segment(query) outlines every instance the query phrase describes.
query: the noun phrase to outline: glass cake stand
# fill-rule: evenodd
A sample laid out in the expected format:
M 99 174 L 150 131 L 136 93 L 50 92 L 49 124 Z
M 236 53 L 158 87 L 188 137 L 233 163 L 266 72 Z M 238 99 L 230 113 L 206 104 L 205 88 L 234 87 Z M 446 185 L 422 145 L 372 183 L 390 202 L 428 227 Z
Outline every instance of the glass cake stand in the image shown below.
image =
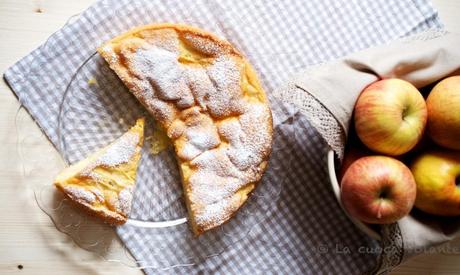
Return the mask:
M 275 126 L 273 147 L 269 166 L 260 183 L 246 203 L 229 222 L 198 237 L 194 237 L 186 221 L 186 210 L 183 200 L 179 174 L 173 150 L 170 146 L 159 152 L 151 149 L 158 136 L 159 128 L 98 54 L 93 53 L 77 70 L 67 85 L 60 107 L 58 126 L 58 149 L 67 164 L 72 164 L 119 137 L 132 126 L 137 118 L 143 116 L 147 118 L 144 147 L 140 164 L 130 217 L 126 225 L 115 227 L 109 226 L 75 208 L 49 181 L 33 180 L 32 188 L 38 205 L 50 218 L 58 230 L 68 235 L 78 246 L 95 254 L 109 261 L 114 261 L 138 268 L 170 269 L 178 266 L 198 264 L 209 257 L 217 257 L 224 251 L 245 239 L 257 225 L 267 219 L 275 208 L 283 183 L 278 174 L 281 168 L 277 163 L 290 163 L 292 155 L 284 131 L 280 131 Z M 30 162 L 37 159 L 31 146 L 22 146 L 20 141 L 18 145 L 21 151 L 24 164 L 36 168 L 38 161 Z M 142 249 L 148 249 L 148 256 L 135 260 L 129 253 Z M 133 241 L 140 236 L 147 237 L 147 243 Z M 18 132 L 27 135 L 18 123 Z M 40 162 L 41 167 L 46 170 L 46 163 Z

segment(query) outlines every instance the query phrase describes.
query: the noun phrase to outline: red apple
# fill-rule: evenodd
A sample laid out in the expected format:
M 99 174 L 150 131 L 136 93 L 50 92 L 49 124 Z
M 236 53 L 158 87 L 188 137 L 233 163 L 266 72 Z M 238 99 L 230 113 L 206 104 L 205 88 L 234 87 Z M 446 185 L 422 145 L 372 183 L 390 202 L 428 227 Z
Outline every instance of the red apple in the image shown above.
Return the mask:
M 406 81 L 398 79 L 385 79 L 376 82 L 368 86 L 360 95 L 355 106 L 354 115 L 355 128 L 358 136 L 365 145 L 372 150 L 381 153 L 394 156 L 404 154 L 413 148 L 421 138 L 423 134 L 427 118 L 426 104 L 422 95 L 413 85 Z
M 450 216 L 456 216 L 460 215 L 460 151 L 448 151 L 440 150 L 427 152 L 420 155 L 415 159 L 411 167 L 417 186 L 417 196 L 415 206 L 425 212 L 437 215 Z
M 460 76 L 453 76 L 440 81 L 431 91 L 426 101 L 428 113 L 428 133 L 434 142 L 441 146 L 452 149 L 460 150 Z
M 357 160 L 362 157 L 372 155 L 372 151 L 371 151 L 363 145 L 359 143 L 357 144 L 348 144 L 345 150 L 344 156 L 340 167 L 338 178 L 339 182 L 342 179 L 345 173 L 352 164 Z
M 393 223 L 409 213 L 414 203 L 416 196 L 416 185 L 410 170 L 401 162 L 393 158 L 384 156 L 368 156 L 359 159 L 352 164 L 345 173 L 341 183 L 341 199 L 344 207 L 349 214 L 364 222 L 375 224 L 382 224 Z

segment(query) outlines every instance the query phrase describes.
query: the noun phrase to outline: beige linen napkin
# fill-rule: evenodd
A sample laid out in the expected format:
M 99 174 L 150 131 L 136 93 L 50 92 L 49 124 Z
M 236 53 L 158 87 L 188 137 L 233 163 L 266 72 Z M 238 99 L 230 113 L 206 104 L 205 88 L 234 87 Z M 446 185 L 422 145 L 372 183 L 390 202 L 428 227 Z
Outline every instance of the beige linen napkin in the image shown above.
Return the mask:
M 447 76 L 458 73 L 460 66 L 460 35 L 437 30 L 432 30 L 407 38 L 352 54 L 339 60 L 322 64 L 301 72 L 294 77 L 288 84 L 278 90 L 276 94 L 280 98 L 297 106 L 301 112 L 307 116 L 338 156 L 342 158 L 346 138 L 350 124 L 354 105 L 360 93 L 367 85 L 381 78 L 399 78 L 409 81 L 418 88 L 422 88 Z M 396 224 L 382 227 L 382 240 L 383 248 L 387 247 L 381 255 L 380 269 L 377 273 L 385 272 L 409 257 L 422 252 L 429 248 L 443 243 L 454 238 L 460 231 L 460 218 L 443 218 L 427 215 L 414 210 L 411 215 L 401 220 Z

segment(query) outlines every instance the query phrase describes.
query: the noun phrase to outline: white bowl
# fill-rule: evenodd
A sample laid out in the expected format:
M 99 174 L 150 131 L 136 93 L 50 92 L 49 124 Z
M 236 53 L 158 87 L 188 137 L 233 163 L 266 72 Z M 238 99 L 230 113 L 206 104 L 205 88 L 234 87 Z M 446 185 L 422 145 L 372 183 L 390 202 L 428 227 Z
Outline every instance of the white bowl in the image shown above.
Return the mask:
M 368 224 L 364 223 L 357 219 L 349 215 L 342 205 L 340 193 L 340 186 L 337 179 L 335 163 L 335 154 L 333 150 L 328 150 L 328 171 L 333 191 L 339 204 L 350 220 L 362 231 L 372 238 L 377 240 L 381 240 L 380 234 L 373 228 Z

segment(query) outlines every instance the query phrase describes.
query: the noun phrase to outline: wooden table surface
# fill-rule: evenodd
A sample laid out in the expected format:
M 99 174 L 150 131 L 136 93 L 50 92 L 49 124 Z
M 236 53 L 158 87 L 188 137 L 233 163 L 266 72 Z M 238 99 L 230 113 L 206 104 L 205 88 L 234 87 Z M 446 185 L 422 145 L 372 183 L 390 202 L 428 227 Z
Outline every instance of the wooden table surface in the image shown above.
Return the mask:
M 37 156 L 46 156 L 51 165 L 46 165 L 33 180 L 45 182 L 51 182 L 54 176 L 63 166 L 63 162 L 49 142 L 41 133 L 39 129 L 26 112 L 22 111 L 18 113 L 19 103 L 4 81 L 0 82 L 0 152 L 0 274 L 10 273 L 35 274 L 143 274 L 139 270 L 127 267 L 118 263 L 107 262 L 78 247 L 65 235 L 57 231 L 51 221 L 37 206 L 28 175 L 33 172 L 33 165 L 29 164 L 23 165 L 23 150 L 27 150 Z M 89 6 L 94 0 L 65 1 L 59 0 L 0 0 L 0 72 L 4 72 L 11 65 L 45 41 L 48 36 L 63 25 L 69 17 L 80 12 Z M 460 274 L 460 255 L 436 254 L 417 256 L 396 269 L 392 274 Z M 460 32 L 460 0 L 433 0 L 433 4 L 437 8 L 446 27 L 453 32 Z M 17 148 L 18 139 L 26 149 Z M 460 246 L 460 241 L 454 241 L 455 246 Z

